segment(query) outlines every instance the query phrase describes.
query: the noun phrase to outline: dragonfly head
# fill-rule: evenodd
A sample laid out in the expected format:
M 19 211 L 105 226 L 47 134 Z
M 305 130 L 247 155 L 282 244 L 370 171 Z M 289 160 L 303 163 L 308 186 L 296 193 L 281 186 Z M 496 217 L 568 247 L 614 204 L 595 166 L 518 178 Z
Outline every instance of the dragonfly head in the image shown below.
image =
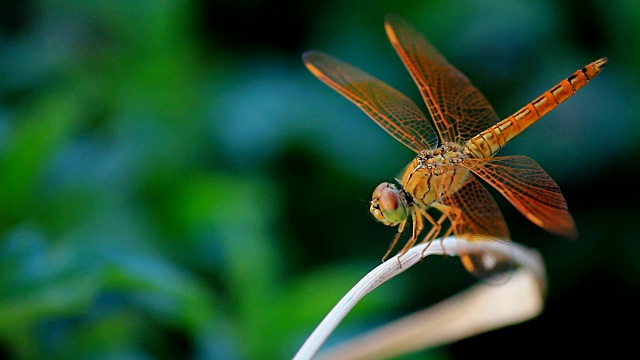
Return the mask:
M 408 218 L 408 207 L 405 199 L 395 185 L 385 182 L 383 182 L 376 187 L 373 193 L 370 207 L 370 211 L 376 220 L 388 226 L 396 226 Z

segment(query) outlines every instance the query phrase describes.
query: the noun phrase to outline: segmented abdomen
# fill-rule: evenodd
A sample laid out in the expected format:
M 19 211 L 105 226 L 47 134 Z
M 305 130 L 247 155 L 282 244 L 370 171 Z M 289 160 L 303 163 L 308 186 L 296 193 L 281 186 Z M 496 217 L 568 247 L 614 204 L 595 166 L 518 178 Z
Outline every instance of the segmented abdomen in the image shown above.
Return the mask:
M 578 70 L 543 94 L 535 100 L 525 106 L 512 115 L 493 126 L 470 139 L 467 144 L 465 150 L 470 156 L 478 158 L 491 157 L 496 153 L 510 141 L 525 129 L 572 96 L 598 74 L 607 62 L 607 58 L 602 58 L 589 64 L 581 69 Z

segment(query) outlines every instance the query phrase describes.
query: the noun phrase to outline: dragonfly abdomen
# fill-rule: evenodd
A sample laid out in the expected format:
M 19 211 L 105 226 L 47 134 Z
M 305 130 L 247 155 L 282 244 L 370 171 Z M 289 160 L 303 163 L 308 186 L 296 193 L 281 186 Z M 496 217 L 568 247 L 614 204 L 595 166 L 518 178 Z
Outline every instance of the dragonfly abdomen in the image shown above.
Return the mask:
M 589 64 L 581 69 L 577 71 L 507 118 L 472 138 L 468 142 L 465 150 L 470 156 L 478 158 L 485 158 L 495 155 L 501 148 L 527 128 L 560 104 L 572 96 L 598 74 L 607 62 L 607 58 L 603 58 Z

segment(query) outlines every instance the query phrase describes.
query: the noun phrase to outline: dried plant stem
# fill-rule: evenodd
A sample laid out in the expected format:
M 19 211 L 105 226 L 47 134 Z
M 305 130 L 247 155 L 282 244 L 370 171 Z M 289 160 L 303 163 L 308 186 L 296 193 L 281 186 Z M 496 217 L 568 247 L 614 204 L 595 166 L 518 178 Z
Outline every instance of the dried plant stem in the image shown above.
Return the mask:
M 428 310 L 423 321 L 411 323 L 407 322 L 392 325 L 375 333 L 334 350 L 324 356 L 328 359 L 340 359 L 373 358 L 382 354 L 399 354 L 398 341 L 405 351 L 443 344 L 492 329 L 523 321 L 535 316 L 541 311 L 546 285 L 544 266 L 541 258 L 537 252 L 513 243 L 511 248 L 494 242 L 489 243 L 464 243 L 464 249 L 499 252 L 521 266 L 522 271 L 518 271 L 512 280 L 501 286 L 478 285 L 479 289 L 473 289 L 448 302 L 448 307 L 441 303 Z M 425 243 L 415 246 L 399 258 L 395 256 L 375 268 L 363 278 L 341 299 L 316 328 L 296 354 L 294 360 L 312 359 L 324 342 L 347 314 L 365 295 L 385 282 L 419 262 L 423 256 L 438 254 L 453 256 L 458 255 L 461 240 L 449 236 L 441 241 L 436 239 L 427 248 Z M 464 307 L 464 316 L 451 323 L 450 330 L 443 329 L 442 317 L 437 314 L 461 312 L 460 307 Z M 487 312 L 487 296 L 498 296 L 502 301 L 501 305 L 494 305 L 491 312 Z M 401 332 L 416 335 L 411 338 L 407 335 L 397 336 Z M 434 328 L 433 324 L 437 325 L 437 331 L 429 331 L 429 327 Z M 524 291 L 522 286 L 533 291 Z M 419 330 L 416 334 L 416 326 Z

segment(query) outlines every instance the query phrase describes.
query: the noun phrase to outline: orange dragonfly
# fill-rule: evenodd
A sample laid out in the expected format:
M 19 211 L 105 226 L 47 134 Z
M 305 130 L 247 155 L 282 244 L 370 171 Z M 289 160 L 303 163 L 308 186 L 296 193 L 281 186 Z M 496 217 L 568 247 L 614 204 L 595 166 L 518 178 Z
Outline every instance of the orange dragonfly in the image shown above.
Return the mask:
M 417 85 L 429 111 L 435 130 L 419 107 L 409 98 L 380 80 L 355 67 L 314 49 L 303 54 L 303 62 L 311 73 L 358 106 L 380 126 L 400 142 L 418 154 L 398 178 L 399 186 L 383 181 L 373 192 L 370 209 L 375 219 L 386 225 L 398 227 L 398 232 L 383 259 L 390 254 L 410 218 L 413 228 L 411 236 L 399 253 L 403 254 L 415 244 L 427 222 L 432 226 L 422 241 L 431 242 L 441 233 L 448 237 L 452 230 L 456 237 L 469 241 L 496 241 L 509 244 L 509 234 L 503 215 L 488 190 L 480 184 L 478 177 L 491 185 L 532 222 L 552 233 L 569 238 L 577 238 L 577 229 L 558 185 L 534 160 L 525 156 L 492 157 L 507 143 L 543 116 L 573 95 L 598 74 L 607 62 L 606 58 L 599 59 L 578 70 L 527 105 L 502 121 L 482 93 L 470 83 L 467 77 L 454 67 L 422 36 L 398 15 L 390 14 L 385 19 L 385 28 L 390 41 Z M 492 252 L 462 251 L 460 258 L 466 270 L 485 280 L 500 274 L 504 260 Z M 434 207 L 440 214 L 434 217 L 427 211 Z M 447 218 L 450 224 L 446 232 L 442 225 Z

